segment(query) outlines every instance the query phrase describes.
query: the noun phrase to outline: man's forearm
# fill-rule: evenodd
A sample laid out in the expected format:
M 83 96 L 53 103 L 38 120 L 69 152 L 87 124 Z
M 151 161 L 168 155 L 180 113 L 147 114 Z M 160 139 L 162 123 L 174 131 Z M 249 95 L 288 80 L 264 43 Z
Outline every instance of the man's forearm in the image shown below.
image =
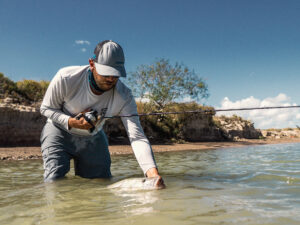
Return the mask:
M 53 109 L 44 105 L 41 105 L 40 111 L 42 115 L 50 119 L 54 122 L 61 125 L 62 126 L 66 129 L 68 129 L 68 123 L 70 116 L 69 116 L 61 111 L 62 110 L 54 109 Z

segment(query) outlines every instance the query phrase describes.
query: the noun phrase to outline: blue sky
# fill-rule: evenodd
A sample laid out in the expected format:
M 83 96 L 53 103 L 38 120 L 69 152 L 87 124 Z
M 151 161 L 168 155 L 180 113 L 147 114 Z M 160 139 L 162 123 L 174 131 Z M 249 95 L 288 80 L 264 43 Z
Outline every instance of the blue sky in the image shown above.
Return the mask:
M 228 106 L 238 106 L 247 99 L 246 106 L 251 99 L 259 100 L 260 107 L 266 99 L 283 99 L 281 93 L 285 96 L 286 101 L 273 102 L 273 104 L 300 104 L 300 94 L 299 90 L 300 74 L 300 1 L 296 0 L 225 0 L 185 0 L 154 0 L 150 1 L 142 0 L 97 1 L 93 0 L 82 1 L 76 0 L 46 1 L 40 0 L 32 1 L 0 0 L 0 71 L 15 81 L 25 79 L 50 80 L 59 68 L 71 65 L 85 65 L 91 56 L 95 45 L 100 41 L 110 39 L 120 43 L 125 51 L 127 72 L 134 71 L 138 65 L 152 63 L 159 58 L 168 58 L 171 63 L 182 62 L 204 78 L 209 87 L 210 97 L 203 103 L 219 108 L 224 107 L 224 100 Z M 292 126 L 300 122 L 300 112 L 296 112 L 278 126 Z M 85 41 L 82 45 L 75 42 L 79 40 Z

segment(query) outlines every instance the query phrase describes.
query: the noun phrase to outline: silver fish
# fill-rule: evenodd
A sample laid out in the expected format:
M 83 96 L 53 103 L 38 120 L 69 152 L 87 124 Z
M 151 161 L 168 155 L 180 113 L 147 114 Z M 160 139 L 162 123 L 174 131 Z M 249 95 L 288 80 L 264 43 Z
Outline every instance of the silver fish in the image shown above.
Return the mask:
M 159 177 L 154 177 L 152 178 L 131 178 L 119 181 L 115 183 L 108 186 L 108 188 L 128 189 L 133 190 L 152 190 L 161 189 L 165 187 L 165 185 L 160 183 L 158 185 Z

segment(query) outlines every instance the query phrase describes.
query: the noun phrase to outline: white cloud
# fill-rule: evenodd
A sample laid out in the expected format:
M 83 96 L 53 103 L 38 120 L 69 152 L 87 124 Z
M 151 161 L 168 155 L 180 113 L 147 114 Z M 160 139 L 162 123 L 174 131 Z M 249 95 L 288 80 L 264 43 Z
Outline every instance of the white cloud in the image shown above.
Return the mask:
M 90 45 L 90 42 L 86 40 L 75 40 L 75 43 L 79 45 L 86 45 L 84 44 L 89 45 Z
M 137 102 L 140 102 L 147 103 L 151 101 L 147 98 L 135 98 L 136 103 Z
M 150 102 L 150 100 L 151 99 L 147 98 L 147 94 L 150 92 L 147 92 L 143 95 L 146 95 L 142 98 L 139 97 L 134 99 L 136 100 L 134 101 L 139 102 L 144 102 L 142 103 Z
M 185 96 L 185 97 L 179 100 L 178 102 L 184 102 L 182 103 L 191 102 L 194 100 L 189 96 Z
M 88 50 L 85 48 L 81 48 L 82 53 L 83 52 L 86 52 Z
M 249 120 L 253 121 L 256 128 L 266 129 L 267 128 L 277 128 L 296 127 L 296 125 L 300 125 L 300 109 L 296 108 L 290 108 L 286 109 L 275 109 L 240 111 L 222 112 L 218 112 L 217 115 L 223 115 L 230 116 L 235 114 Z M 298 104 L 293 103 L 290 97 L 283 93 L 281 93 L 274 97 L 269 97 L 261 100 L 257 99 L 251 96 L 247 98 L 235 101 L 236 102 L 232 101 L 227 97 L 224 98 L 221 103 L 221 107 L 215 107 L 219 109 L 240 108 L 262 107 L 283 106 L 294 106 Z

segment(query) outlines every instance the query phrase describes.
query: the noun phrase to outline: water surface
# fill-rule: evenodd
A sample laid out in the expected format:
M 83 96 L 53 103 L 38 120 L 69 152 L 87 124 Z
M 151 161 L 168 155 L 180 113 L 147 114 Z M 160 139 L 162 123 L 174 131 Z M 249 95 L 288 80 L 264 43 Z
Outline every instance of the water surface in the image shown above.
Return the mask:
M 120 180 L 130 177 L 141 177 L 142 175 L 137 163 L 133 156 L 113 156 L 112 161 L 112 172 L 114 176 L 112 180 L 98 179 L 85 179 L 73 176 L 75 171 L 71 170 L 66 179 L 50 184 L 43 184 L 42 179 L 43 169 L 41 160 L 33 160 L 0 162 L 0 224 L 140 224 L 259 224 L 300 224 L 300 144 L 284 144 L 222 149 L 217 150 L 164 153 L 156 154 L 156 159 L 162 175 L 167 185 L 167 189 L 151 191 L 112 189 L 107 188 L 108 185 Z

